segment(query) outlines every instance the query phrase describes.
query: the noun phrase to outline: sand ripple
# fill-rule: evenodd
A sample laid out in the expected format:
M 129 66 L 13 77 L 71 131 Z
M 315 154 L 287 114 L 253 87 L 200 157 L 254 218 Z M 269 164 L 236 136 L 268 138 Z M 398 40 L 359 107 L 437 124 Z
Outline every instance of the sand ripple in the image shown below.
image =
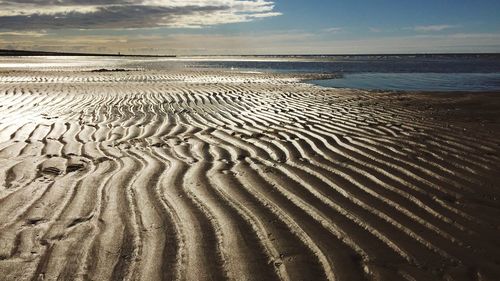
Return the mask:
M 322 89 L 298 82 L 306 77 L 249 73 L 194 71 L 180 72 L 15 72 L 1 74 L 0 79 L 0 280 L 498 280 L 500 276 L 500 209 L 498 184 L 500 167 L 500 140 L 484 123 L 482 127 L 465 127 L 438 112 L 419 107 L 425 102 L 418 96 Z

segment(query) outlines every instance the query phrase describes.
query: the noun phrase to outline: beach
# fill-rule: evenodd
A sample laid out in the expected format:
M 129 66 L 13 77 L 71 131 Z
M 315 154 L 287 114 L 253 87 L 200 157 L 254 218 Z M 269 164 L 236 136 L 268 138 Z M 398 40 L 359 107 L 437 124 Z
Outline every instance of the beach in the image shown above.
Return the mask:
M 96 71 L 74 69 L 65 71 L 21 70 L 0 72 L 0 280 L 382 280 L 500 280 L 500 97 L 497 93 L 422 93 L 370 91 L 326 88 L 308 84 L 304 80 L 321 79 L 321 75 L 273 73 L 217 69 L 143 70 L 101 69 Z

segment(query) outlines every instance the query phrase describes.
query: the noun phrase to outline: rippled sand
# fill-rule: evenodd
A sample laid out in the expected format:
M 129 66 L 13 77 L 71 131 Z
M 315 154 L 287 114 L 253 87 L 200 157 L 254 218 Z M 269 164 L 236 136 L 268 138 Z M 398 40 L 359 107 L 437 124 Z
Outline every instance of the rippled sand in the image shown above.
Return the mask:
M 490 94 L 456 94 L 438 95 L 378 93 L 320 88 L 299 82 L 306 77 L 251 73 L 192 71 L 81 72 L 77 71 L 29 72 L 1 72 L 0 77 L 0 280 L 397 280 L 500 280 L 500 98 Z

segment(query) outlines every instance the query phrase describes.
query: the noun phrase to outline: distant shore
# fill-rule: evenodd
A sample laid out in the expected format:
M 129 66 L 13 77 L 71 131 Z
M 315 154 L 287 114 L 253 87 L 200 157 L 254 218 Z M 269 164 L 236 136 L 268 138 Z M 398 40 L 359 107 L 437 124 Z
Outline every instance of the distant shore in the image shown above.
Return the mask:
M 176 55 L 141 55 L 123 54 L 119 53 L 115 54 L 90 53 L 66 52 L 55 52 L 37 51 L 15 50 L 8 50 L 0 49 L 0 56 L 95 56 L 118 57 L 176 57 Z
M 301 58 L 315 58 L 319 57 L 323 58 L 328 57 L 409 57 L 430 58 L 434 58 L 443 56 L 460 58 L 475 57 L 500 57 L 500 53 L 402 53 L 370 54 L 365 54 L 233 54 L 229 55 L 213 54 L 180 56 L 183 57 L 254 57 L 273 58 L 292 57 Z M 22 50 L 14 50 L 0 49 L 0 56 L 99 56 L 122 57 L 180 57 L 177 55 L 156 55 L 134 54 L 127 54 L 117 53 L 113 54 L 109 53 L 92 53 L 70 52 L 56 52 L 44 51 Z

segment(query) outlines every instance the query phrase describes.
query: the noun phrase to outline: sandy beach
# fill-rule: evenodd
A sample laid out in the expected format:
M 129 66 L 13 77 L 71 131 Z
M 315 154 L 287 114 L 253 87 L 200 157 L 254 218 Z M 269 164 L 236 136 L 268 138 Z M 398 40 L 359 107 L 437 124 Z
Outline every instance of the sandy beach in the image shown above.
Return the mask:
M 324 88 L 304 83 L 309 75 L 273 74 L 193 69 L 189 70 L 99 71 L 1 71 L 0 76 L 0 276 L 2 281 L 37 280 L 315 280 L 500 280 L 500 96 L 496 93 L 390 93 Z

